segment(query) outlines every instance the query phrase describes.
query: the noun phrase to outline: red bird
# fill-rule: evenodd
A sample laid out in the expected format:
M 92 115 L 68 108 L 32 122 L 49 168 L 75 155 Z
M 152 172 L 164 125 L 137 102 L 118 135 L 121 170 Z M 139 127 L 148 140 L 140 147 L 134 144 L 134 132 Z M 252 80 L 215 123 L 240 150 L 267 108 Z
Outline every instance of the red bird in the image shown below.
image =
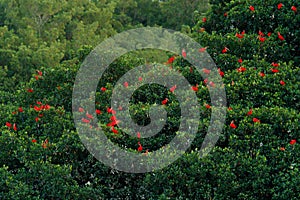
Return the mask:
M 280 71 L 277 69 L 273 69 L 272 67 L 271 71 L 274 73 L 278 73 Z
M 226 53 L 229 49 L 227 47 L 224 47 L 223 51 L 222 49 L 222 53 Z
M 137 150 L 140 152 L 144 149 L 143 148 L 140 142 L 138 142 L 139 147 L 138 148 Z
M 113 125 L 111 129 L 114 134 L 118 134 L 118 130 L 115 129 Z
M 195 85 L 197 86 L 193 86 L 191 87 L 193 91 L 197 92 L 198 90 L 198 84 Z
M 293 138 L 290 142 L 291 145 L 294 145 L 296 142 L 295 138 L 294 140 Z
M 163 100 L 162 103 L 164 105 L 168 102 L 168 98 L 167 98 Z
M 170 92 L 174 93 L 173 92 L 175 91 L 176 87 L 176 86 L 175 84 L 174 86 L 170 88 Z
M 236 70 L 239 72 L 243 72 L 246 71 L 246 68 L 242 66 Z
M 280 34 L 282 33 L 278 32 L 278 38 L 282 41 L 286 39 Z
M 237 127 L 234 123 L 234 121 L 231 121 L 230 126 L 231 128 L 236 129 Z
M 17 127 L 15 123 L 14 122 L 13 127 L 14 131 L 17 131 Z
M 247 114 L 248 116 L 251 115 L 252 115 L 253 111 L 254 110 L 250 109 Z
M 222 72 L 220 68 L 218 68 L 218 71 L 221 77 L 225 77 L 223 76 L 225 75 L 223 71 Z
M 168 64 L 172 64 L 174 62 L 175 58 L 174 56 L 173 56 L 169 58 L 167 62 Z
M 12 126 L 12 124 L 8 122 L 6 122 L 6 126 L 9 128 L 13 127 Z
M 83 118 L 80 120 L 84 123 L 90 123 L 90 120 Z
M 23 108 L 21 107 L 19 107 L 18 110 L 19 112 L 23 112 Z
M 258 74 L 262 77 L 264 77 L 266 75 L 262 72 L 261 72 Z
M 203 47 L 199 49 L 199 52 L 205 52 L 207 48 L 208 47 Z
M 97 109 L 96 108 L 96 113 L 97 115 L 101 114 L 101 110 Z
M 237 33 L 236 32 L 236 37 L 239 37 L 237 38 L 241 39 L 245 36 L 244 35 Z
M 260 42 L 265 42 L 266 38 L 262 37 L 259 37 Z
M 187 55 L 185 49 L 182 49 L 182 55 L 185 59 Z
M 44 75 L 43 74 L 41 71 L 37 70 L 38 75 L 40 76 Z
M 203 69 L 203 73 L 208 74 L 210 74 L 211 70 L 204 68 Z
M 260 123 L 260 120 L 257 118 L 253 118 L 253 122 L 258 123 Z
M 105 87 L 101 87 L 100 91 L 101 90 L 103 92 L 107 91 L 106 90 L 106 88 Z
M 279 67 L 279 64 L 277 63 L 272 62 L 271 65 L 275 67 Z
M 86 115 L 87 118 L 92 119 L 93 119 L 93 116 L 87 112 Z
M 209 109 L 212 107 L 208 104 L 205 104 L 205 106 L 208 110 Z

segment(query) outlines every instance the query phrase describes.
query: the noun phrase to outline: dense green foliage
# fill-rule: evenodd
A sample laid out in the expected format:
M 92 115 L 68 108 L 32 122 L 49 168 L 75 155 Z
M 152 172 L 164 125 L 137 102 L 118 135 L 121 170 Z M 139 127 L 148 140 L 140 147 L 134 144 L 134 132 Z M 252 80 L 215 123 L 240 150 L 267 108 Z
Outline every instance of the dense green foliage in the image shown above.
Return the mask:
M 184 1 L 178 0 L 162 1 L 138 0 L 56 1 L 0 0 L 0 132 L 0 199 L 296 199 L 300 198 L 300 184 L 299 167 L 300 147 L 299 143 L 300 129 L 300 103 L 299 32 L 298 27 L 300 20 L 299 13 L 292 6 L 299 8 L 299 2 L 290 0 L 272 1 L 253 0 L 227 1 L 211 0 L 211 9 L 204 18 L 200 17 L 203 10 L 196 6 L 198 1 Z M 206 82 L 182 56 L 160 51 L 133 52 L 125 55 L 114 62 L 105 73 L 104 78 L 100 80 L 96 94 L 97 125 L 103 128 L 110 139 L 127 150 L 147 155 L 168 143 L 176 134 L 180 121 L 180 107 L 175 95 L 167 88 L 154 84 L 139 88 L 131 98 L 130 109 L 133 120 L 141 125 L 149 124 L 148 111 L 152 104 L 161 104 L 166 97 L 170 101 L 164 106 L 168 114 L 167 124 L 156 137 L 141 139 L 129 136 L 116 126 L 114 130 L 107 125 L 111 120 L 112 115 L 108 110 L 112 91 L 118 79 L 132 68 L 150 61 L 167 62 L 169 57 L 174 56 L 174 61 L 169 61 L 169 65 L 181 72 L 191 84 L 198 97 L 201 115 L 197 136 L 188 150 L 183 156 L 167 168 L 143 174 L 132 174 L 114 170 L 97 161 L 84 147 L 75 129 L 72 113 L 72 93 L 75 76 L 84 58 L 100 41 L 123 30 L 147 25 L 152 26 L 157 25 L 184 31 L 190 35 L 205 48 L 199 49 L 199 53 L 206 50 L 213 58 L 222 75 L 227 96 L 228 108 L 226 123 L 216 146 L 206 157 L 200 159 L 198 153 L 206 133 L 212 109 L 208 89 L 212 84 Z M 83 108 L 75 108 L 88 118 Z M 138 152 L 138 140 L 142 144 L 143 150 Z
M 161 3 L 157 1 L 141 0 L 109 0 L 91 1 L 87 0 L 81 1 L 57 1 L 53 0 L 41 1 L 15 0 L 0 0 L 0 65 L 1 82 L 0 89 L 10 91 L 20 83 L 29 79 L 33 69 L 38 69 L 42 66 L 55 66 L 66 60 L 71 60 L 76 57 L 79 49 L 84 46 L 94 47 L 106 38 L 126 29 L 143 26 L 151 26 L 158 25 L 173 29 L 180 30 L 182 25 L 194 26 L 196 17 L 190 9 L 185 16 L 180 18 L 180 23 L 176 20 L 172 22 L 164 19 L 175 19 L 179 11 L 174 12 L 173 5 L 179 3 L 183 6 L 182 0 L 177 0 Z M 200 14 L 206 10 L 208 6 L 200 7 L 208 4 L 203 0 L 197 0 L 192 3 L 198 5 Z M 156 60 L 160 61 L 167 58 L 159 56 L 155 51 L 150 53 Z M 183 16 L 187 8 L 180 8 L 180 15 Z M 144 56 L 145 52 L 137 54 Z M 194 5 L 192 9 L 198 9 Z M 147 57 L 151 61 L 151 56 Z
M 176 30 L 181 30 L 183 26 L 194 26 L 197 22 L 198 18 L 209 8 L 208 0 L 171 0 L 163 1 L 155 0 L 151 1 L 147 0 L 119 0 L 116 9 L 116 15 L 115 19 L 121 23 L 115 28 L 118 30 L 137 25 L 149 26 L 153 26 L 157 25 Z

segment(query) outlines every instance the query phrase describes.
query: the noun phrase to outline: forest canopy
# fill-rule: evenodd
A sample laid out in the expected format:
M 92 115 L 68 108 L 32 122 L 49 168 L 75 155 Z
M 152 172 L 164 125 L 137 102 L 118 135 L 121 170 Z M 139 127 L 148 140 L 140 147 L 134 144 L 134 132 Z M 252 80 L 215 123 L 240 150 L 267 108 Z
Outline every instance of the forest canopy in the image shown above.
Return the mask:
M 217 199 L 245 199 L 249 200 L 264 199 L 300 199 L 300 178 L 299 173 L 300 141 L 300 58 L 299 1 L 295 0 L 189 0 L 6 0 L 0 0 L 0 188 L 0 199 Z M 95 99 L 92 112 L 86 107 L 72 103 L 75 79 L 83 62 L 97 45 L 109 38 L 125 31 L 143 27 L 151 27 L 171 29 L 189 36 L 202 47 L 198 49 L 183 48 L 177 53 L 153 49 L 130 52 L 120 57 L 110 64 L 100 80 L 94 93 Z M 181 104 L 189 106 L 191 92 L 196 98 L 196 108 L 200 115 L 199 119 L 188 121 L 198 125 L 195 138 L 182 156 L 165 168 L 145 173 L 129 173 L 111 168 L 95 158 L 93 153 L 89 152 L 79 136 L 78 129 L 103 130 L 104 134 L 112 143 L 129 152 L 148 158 L 160 149 L 166 150 L 171 139 L 183 133 L 179 131 L 183 112 Z M 124 110 L 122 106 L 113 109 L 111 99 L 118 86 L 128 91 L 141 83 L 148 77 L 138 75 L 116 87 L 119 79 L 138 66 L 149 66 L 150 62 L 156 66 L 162 65 L 181 74 L 191 86 L 181 94 L 188 96 L 182 101 L 176 97 L 180 91 L 179 82 L 168 86 L 156 84 L 145 84 L 134 91 L 128 103 L 128 111 L 133 122 L 142 127 L 152 123 L 153 105 L 166 111 L 154 113 L 165 118 L 165 124 L 155 136 L 146 138 L 143 132 L 128 134 L 121 126 L 116 114 Z M 211 121 L 211 114 L 219 109 L 210 97 L 211 89 L 219 87 L 226 92 L 226 118 L 217 142 L 204 158 L 198 151 L 205 140 Z M 186 59 L 195 52 L 199 55 L 208 53 L 216 67 L 215 71 L 206 67 L 199 71 Z M 214 73 L 222 80 L 222 84 L 206 77 Z M 148 76 L 164 76 L 165 72 L 148 73 Z M 168 155 L 159 160 L 168 159 Z M 109 148 L 114 153 L 113 145 Z M 74 127 L 78 121 L 80 126 Z

